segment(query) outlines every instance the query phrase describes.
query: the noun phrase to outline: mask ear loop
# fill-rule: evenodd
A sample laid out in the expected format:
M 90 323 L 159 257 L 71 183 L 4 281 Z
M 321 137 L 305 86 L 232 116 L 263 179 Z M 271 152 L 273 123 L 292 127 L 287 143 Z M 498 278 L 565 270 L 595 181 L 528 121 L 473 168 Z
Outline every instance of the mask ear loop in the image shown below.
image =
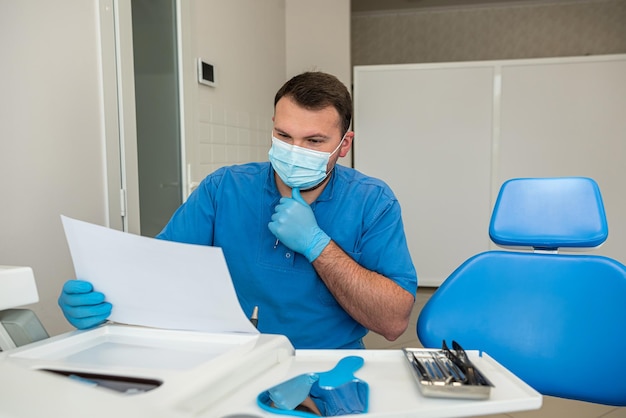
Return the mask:
M 343 136 L 340 142 L 334 151 L 330 153 L 330 156 L 334 155 L 340 148 L 348 132 L 347 130 L 346 132 Z
M 301 192 L 306 192 L 314 190 L 321 186 L 326 180 L 330 175 L 334 169 L 334 164 L 332 169 L 331 167 L 331 170 L 327 172 L 324 178 L 318 184 L 307 189 L 301 190 Z M 339 144 L 334 151 L 330 153 L 329 158 L 337 152 L 340 148 L 349 130 L 348 130 L 343 136 Z

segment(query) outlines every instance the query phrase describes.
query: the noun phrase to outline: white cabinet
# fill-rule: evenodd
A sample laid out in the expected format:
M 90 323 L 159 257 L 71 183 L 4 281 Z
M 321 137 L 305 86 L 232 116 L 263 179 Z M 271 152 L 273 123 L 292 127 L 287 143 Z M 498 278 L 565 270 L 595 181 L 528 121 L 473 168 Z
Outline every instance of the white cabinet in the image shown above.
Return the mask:
M 355 66 L 354 71 L 355 130 L 354 163 L 356 169 L 384 180 L 392 187 L 401 204 L 410 248 L 422 286 L 437 286 L 461 263 L 473 254 L 493 248 L 488 236 L 488 225 L 492 207 L 501 183 L 512 177 L 584 176 L 593 177 L 601 186 L 609 223 L 609 240 L 595 252 L 626 262 L 626 188 L 623 184 L 626 174 L 626 55 L 430 64 L 411 64 L 376 66 Z

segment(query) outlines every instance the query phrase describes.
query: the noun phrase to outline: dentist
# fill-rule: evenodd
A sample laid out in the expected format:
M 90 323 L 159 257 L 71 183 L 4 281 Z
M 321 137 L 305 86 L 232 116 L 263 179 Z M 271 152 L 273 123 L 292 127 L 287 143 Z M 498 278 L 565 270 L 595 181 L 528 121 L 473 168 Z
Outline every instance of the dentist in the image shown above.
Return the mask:
M 417 276 L 407 247 L 400 206 L 391 189 L 383 182 L 337 163 L 338 159 L 347 155 L 352 145 L 355 133 L 349 130 L 352 118 L 352 100 L 346 87 L 334 76 L 320 72 L 307 72 L 294 77 L 282 86 L 275 96 L 273 124 L 269 162 L 251 163 L 221 168 L 206 177 L 174 215 L 157 238 L 188 243 L 222 247 L 242 309 L 249 315 L 258 306 L 258 327 L 261 332 L 286 335 L 296 348 L 363 348 L 362 337 L 370 330 L 394 341 L 406 330 L 417 287 Z M 87 278 L 67 281 L 58 300 L 66 319 L 77 328 L 90 328 L 105 321 L 112 309 L 103 294 L 93 289 Z

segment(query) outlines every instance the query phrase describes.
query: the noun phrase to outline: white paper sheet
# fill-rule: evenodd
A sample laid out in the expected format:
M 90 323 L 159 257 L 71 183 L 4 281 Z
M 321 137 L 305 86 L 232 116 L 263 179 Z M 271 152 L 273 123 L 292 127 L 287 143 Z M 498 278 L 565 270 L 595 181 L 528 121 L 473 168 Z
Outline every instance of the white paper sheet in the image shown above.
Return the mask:
M 240 307 L 221 248 L 179 243 L 145 237 L 123 232 L 61 216 L 74 265 L 76 277 L 91 282 L 97 290 L 103 292 L 113 308 L 110 320 L 121 323 L 161 328 L 210 332 L 233 332 L 258 333 Z

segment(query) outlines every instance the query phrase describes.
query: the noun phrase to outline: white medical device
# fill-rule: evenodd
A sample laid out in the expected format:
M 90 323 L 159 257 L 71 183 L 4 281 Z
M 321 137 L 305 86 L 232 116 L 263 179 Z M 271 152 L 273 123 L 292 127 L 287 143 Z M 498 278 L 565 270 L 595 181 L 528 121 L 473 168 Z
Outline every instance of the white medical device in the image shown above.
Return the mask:
M 369 417 L 459 417 L 501 413 L 540 408 L 542 396 L 513 375 L 486 354 L 468 351 L 471 360 L 494 383 L 489 400 L 427 398 L 420 393 L 402 350 L 295 350 L 284 336 L 263 334 L 209 333 L 166 330 L 113 324 L 109 324 L 91 330 L 71 332 L 11 350 L 0 354 L 0 403 L 4 417 L 36 416 L 91 417 L 194 417 L 215 418 L 238 417 L 257 418 L 278 416 L 260 408 L 256 402 L 257 396 L 274 385 L 305 373 L 330 370 L 345 356 L 361 356 L 365 365 L 354 374 L 369 385 Z
M 0 350 L 4 351 L 46 338 L 48 335 L 36 316 L 30 309 L 13 309 L 20 306 L 38 302 L 39 298 L 32 269 L 28 267 L 0 266 Z
M 489 399 L 441 399 L 422 396 L 402 350 L 296 350 L 285 336 L 240 332 L 215 333 L 161 329 L 109 323 L 93 329 L 66 333 L 0 352 L 0 414 L 4 418 L 31 416 L 61 416 L 65 418 L 158 417 L 252 418 L 278 417 L 257 405 L 258 395 L 281 382 L 306 373 L 332 370 L 346 356 L 363 357 L 363 365 L 354 376 L 369 384 L 369 409 L 366 417 L 459 417 L 501 413 L 540 408 L 542 396 L 509 372 L 486 354 L 468 350 L 471 360 L 494 384 Z M 0 308 L 4 309 L 35 302 L 38 298 L 31 269 L 3 267 L 0 271 Z

